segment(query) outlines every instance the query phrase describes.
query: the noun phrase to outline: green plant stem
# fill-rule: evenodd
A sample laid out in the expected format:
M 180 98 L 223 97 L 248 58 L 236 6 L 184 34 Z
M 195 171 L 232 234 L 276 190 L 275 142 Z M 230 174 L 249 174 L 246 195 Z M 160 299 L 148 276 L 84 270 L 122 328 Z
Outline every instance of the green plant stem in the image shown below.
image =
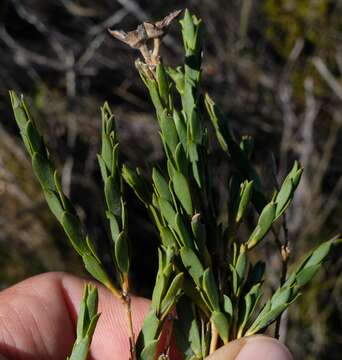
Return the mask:
M 121 300 L 124 307 L 125 307 L 127 320 L 127 325 L 129 337 L 129 344 L 131 356 L 131 360 L 137 360 L 136 356 L 135 341 L 135 336 L 133 327 L 133 323 L 131 307 L 131 298 L 129 294 L 129 282 L 127 274 L 126 276 L 125 274 L 122 286 L 123 290 L 124 291 L 120 292 L 113 286 L 107 287 L 116 298 Z
M 129 281 L 128 274 L 125 274 L 124 277 L 122 285 L 123 290 L 122 293 L 121 297 L 126 310 L 127 323 L 129 336 L 129 343 L 131 358 L 130 360 L 137 360 L 136 353 L 135 335 L 134 332 L 132 315 L 131 302 L 131 298 L 129 292 Z
M 289 254 L 290 254 L 289 247 L 289 237 L 286 216 L 286 214 L 283 214 L 282 219 L 282 227 L 284 234 L 284 244 L 281 244 L 278 238 L 278 242 L 280 243 L 280 247 L 279 250 L 281 255 L 282 263 L 282 271 L 280 281 L 280 286 L 281 286 L 285 283 L 287 275 L 288 266 Z M 280 334 L 280 328 L 282 316 L 282 312 L 276 322 L 275 326 L 275 330 L 274 337 L 279 340 Z

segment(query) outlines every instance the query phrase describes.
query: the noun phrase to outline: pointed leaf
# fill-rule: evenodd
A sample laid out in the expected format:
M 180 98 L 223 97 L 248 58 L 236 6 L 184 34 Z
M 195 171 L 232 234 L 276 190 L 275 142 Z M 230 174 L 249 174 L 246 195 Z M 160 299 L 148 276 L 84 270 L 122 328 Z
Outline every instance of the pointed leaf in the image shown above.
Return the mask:
M 209 268 L 204 271 L 202 281 L 202 288 L 205 293 L 208 300 L 211 306 L 212 310 L 218 311 L 220 310 L 219 301 L 219 297 L 217 285 L 213 274 L 210 268 Z
M 97 280 L 107 287 L 111 288 L 111 282 L 107 274 L 100 263 L 90 254 L 88 253 L 89 254 L 84 254 L 82 257 L 85 267 L 90 274 Z
M 173 175 L 172 179 L 175 193 L 177 197 L 181 203 L 187 214 L 191 216 L 193 212 L 191 195 L 189 186 L 188 181 L 185 177 L 184 175 L 179 172 L 175 172 Z
M 212 322 L 216 328 L 220 336 L 225 344 L 228 340 L 229 332 L 229 327 L 228 320 L 225 315 L 221 312 L 217 311 L 212 312 L 211 320 Z
M 184 265 L 187 269 L 194 280 L 197 286 L 200 286 L 204 270 L 202 265 L 197 256 L 191 249 L 187 247 L 183 247 L 180 252 L 181 258 Z
M 115 256 L 118 268 L 122 273 L 127 274 L 129 271 L 130 263 L 130 259 L 128 245 L 128 240 L 126 235 L 125 232 L 121 232 L 116 241 L 115 242 Z
M 75 216 L 67 212 L 64 212 L 62 216 L 61 225 L 62 223 L 63 228 L 76 251 L 82 256 L 83 254 L 87 249 L 85 239 L 79 219 Z

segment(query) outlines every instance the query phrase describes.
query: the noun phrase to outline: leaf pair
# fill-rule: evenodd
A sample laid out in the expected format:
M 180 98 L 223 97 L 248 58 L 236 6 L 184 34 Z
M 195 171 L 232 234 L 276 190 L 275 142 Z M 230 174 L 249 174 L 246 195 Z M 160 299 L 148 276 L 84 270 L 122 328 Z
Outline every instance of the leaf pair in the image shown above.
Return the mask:
M 100 315 L 97 311 L 98 307 L 98 292 L 96 288 L 90 284 L 86 284 L 84 290 L 83 298 L 81 303 L 77 321 L 76 340 L 73 347 L 71 355 L 66 360 L 86 360 L 88 356 L 90 344 L 93 336 L 96 325 Z

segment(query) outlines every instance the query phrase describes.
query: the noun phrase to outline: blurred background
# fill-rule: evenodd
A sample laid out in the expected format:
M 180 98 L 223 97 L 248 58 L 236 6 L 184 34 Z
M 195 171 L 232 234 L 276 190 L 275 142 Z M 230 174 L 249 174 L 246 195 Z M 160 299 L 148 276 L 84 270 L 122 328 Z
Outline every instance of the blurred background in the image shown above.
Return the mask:
M 12 88 L 25 94 L 61 175 L 63 188 L 73 201 L 90 234 L 97 242 L 105 260 L 108 256 L 107 226 L 103 214 L 103 204 L 100 175 L 95 154 L 99 151 L 100 127 L 99 109 L 104 100 L 108 100 L 117 118 L 123 160 L 133 166 L 140 166 L 149 174 L 147 163 L 159 163 L 163 158 L 156 123 L 146 92 L 134 67 L 134 61 L 138 54 L 111 38 L 106 28 L 131 30 L 144 20 L 157 20 L 173 9 L 188 7 L 202 18 L 206 24 L 203 73 L 203 88 L 210 92 L 226 113 L 232 127 L 238 136 L 249 134 L 254 136 L 256 144 L 254 159 L 262 178 L 281 180 L 297 158 L 306 170 L 287 218 L 291 245 L 291 263 L 295 263 L 309 249 L 341 231 L 342 207 L 342 2 L 337 0 L 202 0 L 184 1 L 96 0 L 0 0 L 0 288 L 6 287 L 31 275 L 46 271 L 61 270 L 84 275 L 81 262 L 71 249 L 59 226 L 48 210 L 19 137 L 9 104 L 8 89 Z M 339 359 L 342 342 L 341 321 L 342 299 L 341 257 L 335 252 L 303 296 L 286 315 L 281 329 L 282 337 L 294 353 L 296 359 Z M 150 294 L 155 272 L 156 236 L 143 209 L 128 189 L 130 236 L 135 248 L 132 277 L 136 293 L 146 296 Z M 183 56 L 179 27 L 174 24 L 164 43 L 163 56 L 167 65 L 181 63 Z M 221 199 L 225 199 L 229 169 L 213 147 L 212 152 L 218 176 L 217 188 Z M 262 248 L 275 275 L 269 286 L 276 286 L 279 272 L 279 255 L 270 238 L 270 243 Z M 268 180 L 264 185 L 270 188 L 275 185 Z

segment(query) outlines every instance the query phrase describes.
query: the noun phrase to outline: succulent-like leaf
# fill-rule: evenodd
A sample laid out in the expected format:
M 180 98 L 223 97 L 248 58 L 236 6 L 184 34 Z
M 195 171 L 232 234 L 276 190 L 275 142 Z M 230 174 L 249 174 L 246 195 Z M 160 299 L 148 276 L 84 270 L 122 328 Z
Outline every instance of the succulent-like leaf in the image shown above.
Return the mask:
M 250 236 L 248 242 L 247 240 L 247 245 L 248 249 L 251 249 L 257 245 L 267 234 L 271 228 L 274 220 L 275 219 L 276 209 L 276 203 L 272 202 L 271 202 L 264 208 L 260 215 L 257 226 L 253 232 Z
M 175 172 L 172 178 L 174 190 L 177 197 L 185 210 L 189 216 L 191 216 L 193 212 L 192 202 L 190 190 L 189 186 L 188 181 L 183 174 L 179 172 Z
M 183 247 L 180 252 L 181 258 L 184 265 L 186 267 L 197 286 L 201 286 L 201 279 L 203 275 L 204 270 L 202 265 L 200 261 L 197 256 L 191 248 L 187 247 Z
M 166 72 L 164 67 L 162 64 L 158 64 L 156 68 L 157 81 L 159 90 L 160 97 L 162 100 L 165 107 L 167 107 L 168 103 L 169 93 L 169 84 L 167 72 Z
M 108 288 L 112 288 L 112 285 L 110 280 L 108 276 L 101 263 L 99 263 L 97 259 L 92 255 L 88 253 L 82 256 L 83 261 L 86 269 L 93 277 L 104 285 Z
M 174 121 L 172 116 L 167 113 L 167 109 L 165 109 L 162 114 L 160 120 L 160 125 L 162 137 L 163 140 L 168 147 L 171 152 L 174 152 L 179 141 L 177 132 Z
M 115 253 L 116 263 L 121 273 L 127 274 L 129 271 L 130 264 L 130 260 L 128 242 L 127 236 L 124 231 L 122 231 L 115 242 Z
M 219 298 L 218 290 L 216 282 L 212 272 L 210 268 L 209 268 L 204 271 L 202 281 L 202 288 L 205 294 L 206 298 L 211 306 L 212 311 L 220 311 Z
M 236 222 L 239 223 L 245 215 L 247 208 L 252 196 L 253 186 L 253 181 L 246 181 L 241 185 L 240 196 L 240 200 L 237 212 L 236 218 Z
M 88 283 L 85 287 L 82 301 L 80 307 L 77 323 L 77 337 L 72 350 L 69 360 L 86 360 L 88 356 L 90 344 L 92 339 L 96 324 L 100 315 L 97 313 L 98 301 L 98 296 L 97 289 Z
M 212 322 L 216 328 L 220 336 L 224 343 L 228 342 L 229 330 L 229 325 L 227 317 L 221 312 L 217 311 L 212 312 L 211 320 Z
M 152 175 L 153 182 L 155 186 L 158 193 L 158 196 L 166 200 L 170 201 L 172 200 L 168 184 L 164 177 L 163 176 L 159 171 L 157 168 L 153 168 Z

